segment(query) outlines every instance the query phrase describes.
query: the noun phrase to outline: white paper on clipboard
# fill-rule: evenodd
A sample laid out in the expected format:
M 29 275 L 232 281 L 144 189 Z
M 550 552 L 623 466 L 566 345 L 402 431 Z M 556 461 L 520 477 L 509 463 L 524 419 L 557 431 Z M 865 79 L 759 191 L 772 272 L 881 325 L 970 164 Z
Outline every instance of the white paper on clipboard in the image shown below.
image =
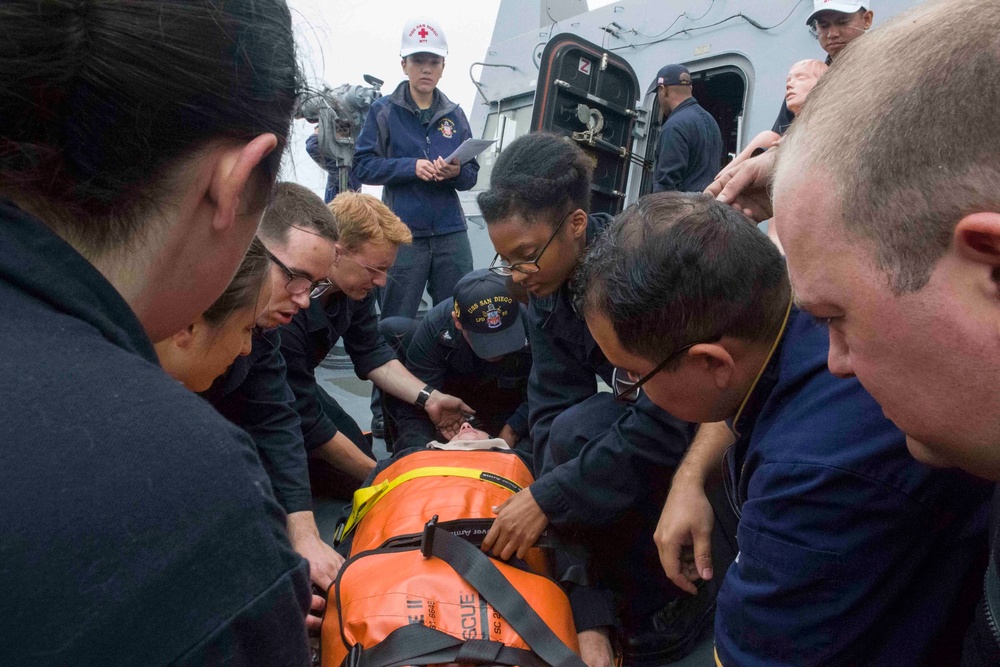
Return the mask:
M 479 155 L 495 142 L 495 140 L 491 140 L 473 139 L 471 138 L 464 141 L 452 154 L 445 158 L 445 162 L 451 163 L 458 159 L 459 164 L 465 164 Z

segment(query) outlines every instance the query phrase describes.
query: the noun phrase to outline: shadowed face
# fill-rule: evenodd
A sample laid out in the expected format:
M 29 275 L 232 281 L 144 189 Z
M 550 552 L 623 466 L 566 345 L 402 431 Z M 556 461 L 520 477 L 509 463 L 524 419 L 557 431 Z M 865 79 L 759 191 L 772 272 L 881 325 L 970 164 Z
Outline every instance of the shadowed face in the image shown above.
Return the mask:
M 451 438 L 448 442 L 473 441 L 486 440 L 491 439 L 492 436 L 485 432 L 474 428 L 468 422 L 464 422 L 461 427 L 458 434 Z
M 784 167 L 775 186 L 774 221 L 786 252 L 792 281 L 800 306 L 828 325 L 830 344 L 828 362 L 831 372 L 842 377 L 855 375 L 882 407 L 885 415 L 906 433 L 909 450 L 919 460 L 938 466 L 954 465 L 989 479 L 1000 479 L 1000 401 L 996 400 L 1000 366 L 1000 331 L 995 282 L 991 282 L 990 268 L 970 262 L 951 247 L 934 267 L 927 284 L 916 292 L 898 295 L 891 290 L 887 274 L 876 265 L 873 244 L 846 231 L 839 202 L 827 174 L 799 169 Z
M 813 21 L 814 30 L 824 51 L 834 57 L 847 46 L 850 42 L 864 34 L 867 29 L 871 27 L 873 14 L 870 10 L 847 13 L 827 10 L 817 13 Z
M 353 300 L 359 301 L 365 298 L 376 286 L 384 287 L 388 279 L 388 271 L 396 259 L 398 248 L 395 244 L 364 242 L 359 248 L 349 251 L 344 249 L 330 271 L 330 277 L 337 288 Z
M 249 354 L 252 348 L 252 334 L 258 314 L 267 302 L 270 295 L 270 285 L 265 282 L 255 304 L 231 312 L 221 323 L 209 324 L 202 315 L 187 327 L 170 338 L 156 344 L 156 350 L 165 372 L 182 383 L 185 387 L 194 392 L 202 392 L 208 390 L 216 379 L 225 373 L 237 358 Z
M 586 316 L 586 322 L 591 333 L 609 362 L 633 383 L 647 377 L 641 388 L 653 403 L 680 419 L 699 423 L 720 421 L 731 417 L 735 414 L 752 378 L 739 380 L 735 374 L 725 374 L 729 381 L 720 381 L 718 361 L 712 354 L 721 350 L 721 343 L 700 344 L 675 351 L 676 365 L 656 371 L 657 367 L 671 355 L 671 350 L 664 350 L 663 358 L 651 359 L 636 355 L 622 346 L 611 321 L 604 315 L 592 309 Z

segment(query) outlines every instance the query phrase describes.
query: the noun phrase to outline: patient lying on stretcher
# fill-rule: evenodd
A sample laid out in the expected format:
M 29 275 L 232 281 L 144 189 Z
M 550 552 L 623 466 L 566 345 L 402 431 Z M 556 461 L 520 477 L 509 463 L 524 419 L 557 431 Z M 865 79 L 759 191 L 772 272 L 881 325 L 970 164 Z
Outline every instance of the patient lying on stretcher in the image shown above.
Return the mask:
M 465 459 L 467 455 L 458 454 L 464 452 L 506 452 L 518 456 L 526 467 L 525 471 L 530 477 L 530 455 L 517 449 L 512 449 L 503 438 L 494 437 L 466 422 L 461 427 L 458 433 L 446 442 L 432 440 L 422 447 L 413 447 L 404 450 L 391 457 L 379 461 L 375 468 L 356 493 L 353 505 L 346 508 L 341 523 L 351 526 L 352 522 L 349 515 L 352 511 L 357 512 L 358 504 L 367 505 L 374 504 L 368 497 L 378 477 L 385 469 L 409 455 L 430 450 L 439 450 L 435 460 L 435 466 L 448 467 L 452 465 L 456 457 Z M 350 552 L 351 546 L 349 536 L 350 526 L 343 532 L 338 528 L 337 539 L 344 539 L 343 543 L 338 546 L 337 550 L 345 555 Z

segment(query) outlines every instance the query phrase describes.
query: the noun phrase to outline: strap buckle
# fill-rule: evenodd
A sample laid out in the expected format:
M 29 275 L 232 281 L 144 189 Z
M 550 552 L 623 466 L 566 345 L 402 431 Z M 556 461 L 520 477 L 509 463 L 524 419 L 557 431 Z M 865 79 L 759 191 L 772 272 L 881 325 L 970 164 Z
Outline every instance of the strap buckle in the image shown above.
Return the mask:
M 420 550 L 423 557 L 426 559 L 431 557 L 433 553 L 433 545 L 435 530 L 437 529 L 438 515 L 434 515 L 425 525 L 421 542 Z
M 342 667 L 360 667 L 362 660 L 362 655 L 364 651 L 364 646 L 360 643 L 355 643 L 349 650 L 347 655 L 342 663 Z

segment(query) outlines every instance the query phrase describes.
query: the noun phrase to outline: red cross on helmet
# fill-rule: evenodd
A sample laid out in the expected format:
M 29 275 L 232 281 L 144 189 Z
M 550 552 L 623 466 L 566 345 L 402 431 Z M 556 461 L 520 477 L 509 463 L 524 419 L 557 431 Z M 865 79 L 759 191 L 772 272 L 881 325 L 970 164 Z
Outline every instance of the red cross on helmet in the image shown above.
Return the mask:
M 443 31 L 437 21 L 424 18 L 418 18 L 407 21 L 404 25 L 402 35 L 400 56 L 404 58 L 417 53 L 429 53 L 443 57 L 447 57 L 448 49 L 447 42 Z

